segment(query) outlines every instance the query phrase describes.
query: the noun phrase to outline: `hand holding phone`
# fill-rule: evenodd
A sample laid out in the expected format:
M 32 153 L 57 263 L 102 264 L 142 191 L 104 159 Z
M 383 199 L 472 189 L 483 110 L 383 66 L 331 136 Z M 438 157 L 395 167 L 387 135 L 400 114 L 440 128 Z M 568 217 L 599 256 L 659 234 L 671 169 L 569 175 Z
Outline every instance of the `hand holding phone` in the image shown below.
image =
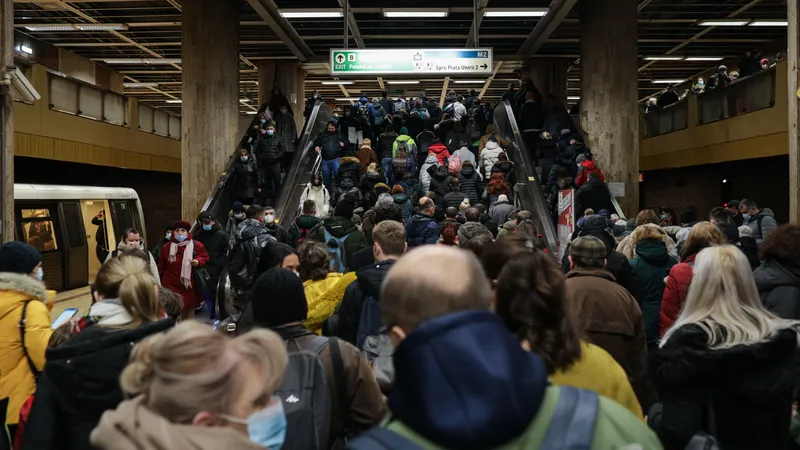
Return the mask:
M 64 323 L 71 319 L 78 312 L 78 308 L 66 308 L 52 324 L 52 328 L 54 330 Z

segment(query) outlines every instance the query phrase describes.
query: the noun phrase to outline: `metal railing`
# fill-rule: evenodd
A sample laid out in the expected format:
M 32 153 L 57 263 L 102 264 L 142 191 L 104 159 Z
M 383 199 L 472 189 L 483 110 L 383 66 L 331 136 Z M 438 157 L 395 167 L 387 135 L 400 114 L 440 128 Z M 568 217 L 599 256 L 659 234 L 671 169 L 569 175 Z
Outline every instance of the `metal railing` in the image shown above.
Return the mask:
M 688 125 L 688 97 L 678 102 L 663 108 L 642 115 L 645 125 L 645 138 L 653 137 L 686 129 Z
M 707 124 L 759 110 L 773 107 L 775 102 L 776 68 L 774 67 L 743 78 L 738 79 L 727 86 L 707 90 L 698 96 L 698 114 L 700 124 Z

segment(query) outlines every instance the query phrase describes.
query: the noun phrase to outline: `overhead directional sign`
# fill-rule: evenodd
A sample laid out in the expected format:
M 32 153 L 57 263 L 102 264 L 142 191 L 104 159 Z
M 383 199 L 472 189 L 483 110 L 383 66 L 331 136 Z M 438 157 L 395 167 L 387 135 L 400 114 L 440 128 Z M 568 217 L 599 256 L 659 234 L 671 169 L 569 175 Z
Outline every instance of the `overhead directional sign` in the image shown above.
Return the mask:
M 331 75 L 338 76 L 365 74 L 374 74 L 378 75 L 395 74 L 480 74 L 491 75 L 493 68 L 493 55 L 491 47 L 486 49 L 331 49 L 330 54 Z

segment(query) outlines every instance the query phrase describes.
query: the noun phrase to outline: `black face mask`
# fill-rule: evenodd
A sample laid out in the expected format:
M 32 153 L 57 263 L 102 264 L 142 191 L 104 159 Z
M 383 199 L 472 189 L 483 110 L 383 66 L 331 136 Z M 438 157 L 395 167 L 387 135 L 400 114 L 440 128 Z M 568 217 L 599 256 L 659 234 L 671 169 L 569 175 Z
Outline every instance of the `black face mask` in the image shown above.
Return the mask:
M 321 181 L 317 180 L 313 180 L 315 181 L 312 181 L 312 185 L 316 187 L 318 187 L 322 184 Z

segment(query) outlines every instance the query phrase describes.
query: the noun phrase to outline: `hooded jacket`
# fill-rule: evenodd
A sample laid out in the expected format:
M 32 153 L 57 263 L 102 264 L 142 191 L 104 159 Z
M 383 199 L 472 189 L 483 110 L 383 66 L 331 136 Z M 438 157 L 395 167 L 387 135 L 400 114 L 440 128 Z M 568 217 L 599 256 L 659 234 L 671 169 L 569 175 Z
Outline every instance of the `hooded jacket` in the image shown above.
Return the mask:
M 773 211 L 768 208 L 762 208 L 756 216 L 751 217 L 744 221 L 744 224 L 752 229 L 752 237 L 755 238 L 759 246 L 777 226 Z
M 434 221 L 432 217 L 424 213 L 418 213 L 413 216 L 406 226 L 406 240 L 409 248 L 418 247 L 424 245 L 436 244 L 439 239 L 439 231 L 438 224 Z
M 331 272 L 324 278 L 320 280 L 306 280 L 303 285 L 308 307 L 307 319 L 303 323 L 304 327 L 313 332 L 320 334 L 323 326 L 328 319 L 335 311 L 338 305 L 342 302 L 347 286 L 357 279 L 355 272 L 349 272 L 344 274 Z
M 707 403 L 712 402 L 715 413 L 715 435 L 721 448 L 727 450 L 788 449 L 788 430 L 792 414 L 793 388 L 797 346 L 797 331 L 784 328 L 762 342 L 750 345 L 739 345 L 724 349 L 712 349 L 708 347 L 708 335 L 696 325 L 686 325 L 675 331 L 656 354 L 654 379 L 664 406 L 659 434 L 667 449 L 683 449 L 697 431 L 707 431 Z
M 761 300 L 767 309 L 774 314 L 785 319 L 800 320 L 800 268 L 773 260 L 768 260 L 755 270 L 754 276 Z
M 364 301 L 370 297 L 380 301 L 381 284 L 396 261 L 392 259 L 371 264 L 356 271 L 357 279 L 347 287 L 339 312 L 339 328 L 338 337 L 352 344 L 357 346 L 357 335 Z
M 449 159 L 451 155 L 446 146 L 440 143 L 433 143 L 428 149 L 428 155 L 432 155 L 436 156 L 438 163 L 445 166 L 447 160 Z
M 486 129 L 486 133 L 481 137 L 478 152 L 482 153 L 490 136 L 494 134 L 497 139 L 500 146 L 504 148 L 509 145 L 509 141 L 502 136 L 495 124 L 489 124 Z
M 461 244 L 479 235 L 492 235 L 488 228 L 480 222 L 466 222 L 459 227 L 457 236 Z
M 461 170 L 458 176 L 460 189 L 467 197 L 470 201 L 470 205 L 477 205 L 480 201 L 482 194 L 482 185 L 479 173 L 478 173 L 473 165 L 469 164 L 462 164 Z
M 462 165 L 467 161 L 471 161 L 473 165 L 476 169 L 478 166 L 475 154 L 469 149 L 465 146 L 462 146 L 452 154 L 453 157 L 458 156 L 461 161 Z
M 326 243 L 324 229 L 325 229 L 334 237 L 340 238 L 350 234 L 344 242 L 344 248 L 346 256 L 345 266 L 352 267 L 352 258 L 355 253 L 368 245 L 365 234 L 357 228 L 350 217 L 345 218 L 333 215 L 335 216 L 325 219 L 322 223 L 309 233 L 309 238 L 322 243 Z
M 490 178 L 492 166 L 499 161 L 499 156 L 505 151 L 498 144 L 497 142 L 492 141 L 488 141 L 480 154 L 481 164 L 483 166 L 486 179 Z
M 452 190 L 445 195 L 443 199 L 442 205 L 444 208 L 453 207 L 459 209 L 460 206 L 464 199 L 468 199 L 468 195 L 459 189 Z
M 327 188 L 322 184 L 319 186 L 313 186 L 312 182 L 308 182 L 301 196 L 299 208 L 301 209 L 306 200 L 312 200 L 315 202 L 316 210 L 316 216 L 320 218 L 328 217 L 330 205 L 330 197 Z
M 408 135 L 399 135 L 393 144 L 392 151 L 392 157 L 397 157 L 397 153 L 398 143 L 405 143 L 406 147 L 407 156 L 411 158 L 415 157 L 417 153 L 417 146 L 414 140 Z
M 378 157 L 382 160 L 388 158 L 392 158 L 393 156 L 394 143 L 398 136 L 396 132 L 387 132 L 380 135 L 378 141 Z
M 489 215 L 494 223 L 499 224 L 504 224 L 508 221 L 508 216 L 515 208 L 510 202 L 506 201 L 499 201 L 490 207 L 489 211 Z
M 356 153 L 356 157 L 359 161 L 361 165 L 362 172 L 366 172 L 367 169 L 371 163 L 378 163 L 377 158 L 375 153 L 370 147 L 362 146 Z
M 431 174 L 429 171 L 429 167 L 436 167 L 439 163 L 436 155 L 429 154 L 426 159 L 424 163 L 421 167 L 419 178 L 421 184 L 424 192 L 428 192 L 430 187 L 431 179 Z
M 407 222 L 411 218 L 413 207 L 409 198 L 406 194 L 402 193 L 392 195 L 392 199 L 396 205 L 401 208 L 403 215 L 403 223 Z
M 633 260 L 636 255 L 636 246 L 642 239 L 646 230 L 644 227 L 648 227 L 655 228 L 662 241 L 665 245 L 669 255 L 674 258 L 677 258 L 677 246 L 664 228 L 654 224 L 644 224 L 633 229 L 617 246 L 617 251 L 623 254 L 629 261 Z
M 666 283 L 663 295 L 660 316 L 660 336 L 663 337 L 667 330 L 672 326 L 679 315 L 685 301 L 688 288 L 693 278 L 693 266 L 697 254 L 693 254 L 688 256 L 682 261 L 671 268 Z
M 579 187 L 588 182 L 588 176 L 589 172 L 596 172 L 601 182 L 605 182 L 605 177 L 601 170 L 598 168 L 593 160 L 587 160 L 582 161 L 578 166 L 578 171 L 577 176 L 575 180 L 575 184 Z
M 287 231 L 287 241 L 286 243 L 294 248 L 298 248 L 298 241 L 300 238 L 302 228 L 303 229 L 307 230 L 306 235 L 322 221 L 318 217 L 309 215 L 299 215 Z
M 142 396 L 122 402 L 117 408 L 104 413 L 97 427 L 91 434 L 91 442 L 99 450 L 208 450 L 225 448 L 231 450 L 263 450 L 263 447 L 252 442 L 246 434 L 228 427 L 211 427 L 172 423 L 143 405 Z
M 575 193 L 575 211 L 582 212 L 590 208 L 595 211 L 599 211 L 605 209 L 613 209 L 611 199 L 611 195 L 605 183 L 599 180 L 591 180 L 579 188 Z
M 579 326 L 588 341 L 606 350 L 622 366 L 629 378 L 641 405 L 649 405 L 646 338 L 643 325 L 642 312 L 635 298 L 625 289 L 616 283 L 613 275 L 605 269 L 576 268 L 568 272 L 565 284 L 567 295 L 573 300 Z
M 435 167 L 431 166 L 426 170 L 431 177 L 429 185 L 429 190 L 435 193 L 436 197 L 436 203 L 439 205 L 443 205 L 444 196 L 450 192 L 450 183 L 453 177 L 449 174 L 447 166 L 437 166 Z
M 647 239 L 639 242 L 636 246 L 636 255 L 631 262 L 633 272 L 641 287 L 642 297 L 641 308 L 645 326 L 645 331 L 648 342 L 657 342 L 659 338 L 659 328 L 661 304 L 665 286 L 665 280 L 671 269 L 679 261 L 669 255 L 666 246 L 662 240 Z
M 517 224 L 516 220 L 509 220 L 502 224 L 499 228 L 497 238 L 498 239 L 507 234 L 516 232 Z
M 120 374 L 128 362 L 130 353 L 136 343 L 151 335 L 162 332 L 173 326 L 173 322 L 167 319 L 140 325 L 135 329 L 114 328 L 96 324 L 81 331 L 68 342 L 47 350 L 46 355 L 47 363 L 39 380 L 34 403 L 25 429 L 22 450 L 93 450 L 88 438 L 104 412 L 116 408 L 124 399 L 119 383 Z
M 0 398 L 8 397 L 7 424 L 17 424 L 20 407 L 36 389 L 36 381 L 22 348 L 20 323 L 23 307 L 27 302 L 25 329 L 25 349 L 37 369 L 41 371 L 45 364 L 45 352 L 52 332 L 49 310 L 52 306 L 50 296 L 43 283 L 27 275 L 4 272 L 0 274 L 0 375 Z
M 340 160 L 340 165 L 339 170 L 336 176 L 337 186 L 342 185 L 342 180 L 346 178 L 352 180 L 354 186 L 359 186 L 361 178 L 363 172 L 360 160 L 355 157 L 342 157 Z

